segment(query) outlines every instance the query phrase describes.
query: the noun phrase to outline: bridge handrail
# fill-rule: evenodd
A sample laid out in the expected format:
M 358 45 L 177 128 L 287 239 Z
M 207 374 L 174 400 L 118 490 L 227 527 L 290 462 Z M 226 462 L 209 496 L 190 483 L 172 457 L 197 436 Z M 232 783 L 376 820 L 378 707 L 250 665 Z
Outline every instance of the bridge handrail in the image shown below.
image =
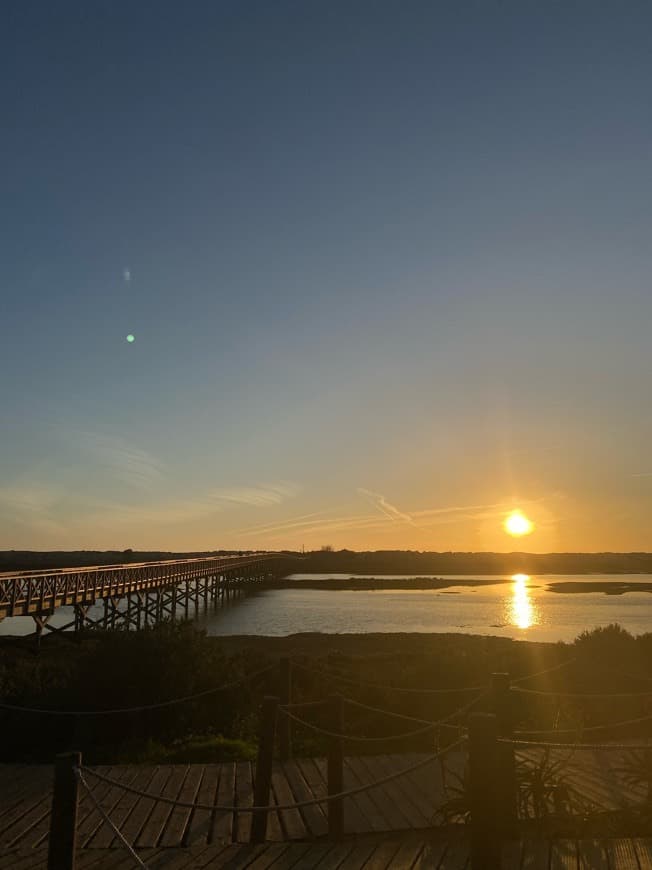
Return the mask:
M 45 569 L 39 569 L 31 571 L 18 571 L 0 572 L 0 580 L 21 579 L 27 579 L 64 574 L 90 573 L 106 571 L 115 571 L 175 565 L 194 564 L 206 562 L 237 560 L 251 561 L 253 559 L 294 558 L 290 555 L 272 552 L 247 553 L 242 554 L 210 555 L 188 559 L 181 559 L 109 564 L 101 565 L 68 567 Z

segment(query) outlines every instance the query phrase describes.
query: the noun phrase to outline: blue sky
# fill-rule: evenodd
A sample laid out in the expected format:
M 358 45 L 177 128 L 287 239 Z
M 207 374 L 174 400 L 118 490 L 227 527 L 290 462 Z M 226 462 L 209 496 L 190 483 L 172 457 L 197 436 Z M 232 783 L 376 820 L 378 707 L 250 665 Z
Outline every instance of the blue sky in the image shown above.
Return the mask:
M 650 389 L 652 116 L 649 110 L 651 9 L 645 2 L 602 3 L 265 2 L 9 3 L 0 37 L 2 115 L 0 217 L 0 548 L 123 548 L 314 547 L 513 550 L 500 525 L 507 511 L 519 507 L 536 521 L 528 550 L 650 549 L 652 479 Z

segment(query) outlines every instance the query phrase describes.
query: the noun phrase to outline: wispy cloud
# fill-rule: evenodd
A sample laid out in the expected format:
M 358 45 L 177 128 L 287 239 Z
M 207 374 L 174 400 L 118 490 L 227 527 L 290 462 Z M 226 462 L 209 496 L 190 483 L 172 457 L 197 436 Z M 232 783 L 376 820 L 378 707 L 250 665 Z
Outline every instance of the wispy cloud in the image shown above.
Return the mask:
M 400 510 L 386 499 L 384 495 L 372 491 L 358 486 L 357 492 L 373 504 L 379 512 L 386 516 L 389 520 L 404 522 L 415 525 L 413 518 L 408 514 Z
M 219 488 L 211 492 L 211 497 L 219 502 L 252 506 L 257 507 L 262 507 L 279 504 L 288 499 L 294 497 L 300 492 L 300 488 L 297 484 L 285 481 L 263 484 L 251 487 Z
M 251 525 L 234 530 L 235 534 L 253 534 L 289 530 L 315 524 L 323 520 L 321 519 L 335 512 L 332 510 L 325 510 L 302 515 L 290 519 L 285 521 Z
M 26 514 L 40 514 L 50 509 L 58 500 L 60 495 L 56 490 L 30 483 L 21 484 L 17 483 L 12 485 L 0 487 L 0 505 Z
M 648 472 L 644 472 L 634 473 L 629 476 L 633 477 L 638 478 L 643 478 L 652 477 L 652 471 L 646 471 Z
M 424 533 L 428 533 L 434 527 L 469 521 L 503 517 L 514 507 L 513 502 L 504 502 L 446 506 L 407 512 L 396 507 L 381 494 L 359 487 L 356 491 L 377 508 L 374 514 L 356 514 L 328 516 L 335 511 L 327 511 L 295 517 L 281 522 L 240 528 L 234 533 L 247 537 L 257 537 L 269 541 L 281 540 L 295 532 L 307 535 L 326 535 L 337 532 L 360 531 L 388 531 L 400 524 L 407 524 Z
M 193 498 L 181 498 L 153 504 L 127 504 L 112 502 L 97 502 L 95 506 L 98 512 L 107 522 L 118 523 L 138 523 L 150 525 L 159 524 L 163 525 L 178 524 L 200 520 L 227 511 L 231 507 L 237 506 L 254 507 L 267 507 L 276 505 L 297 494 L 300 490 L 299 484 L 284 481 L 280 482 L 247 487 L 219 488 Z M 97 514 L 92 521 L 98 522 Z
M 108 469 L 114 479 L 138 489 L 149 489 L 163 478 L 163 467 L 161 462 L 149 452 L 118 436 L 100 432 L 67 429 L 62 431 L 62 435 L 68 444 L 81 451 L 93 462 L 94 466 Z
M 40 531 L 59 532 L 62 528 L 61 524 L 53 515 L 63 496 L 62 492 L 58 489 L 37 484 L 31 481 L 17 481 L 11 484 L 0 487 L 0 516 L 4 515 L 9 521 Z

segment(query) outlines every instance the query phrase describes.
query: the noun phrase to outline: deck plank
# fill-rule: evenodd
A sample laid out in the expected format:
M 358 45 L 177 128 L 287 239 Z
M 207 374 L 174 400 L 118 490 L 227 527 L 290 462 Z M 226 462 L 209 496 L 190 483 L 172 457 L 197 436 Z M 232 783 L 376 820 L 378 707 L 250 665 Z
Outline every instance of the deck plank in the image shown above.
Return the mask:
M 375 803 L 382 805 L 383 813 L 394 830 L 408 830 L 424 826 L 417 823 L 418 815 L 411 811 L 411 805 L 403 796 L 397 784 L 402 778 L 389 782 L 372 790 L 370 794 Z M 361 756 L 357 760 L 361 775 L 362 782 L 371 782 L 379 780 L 394 772 L 389 765 L 385 765 L 382 759 L 376 756 Z
M 618 839 L 614 839 L 605 843 L 605 846 L 608 858 L 608 864 L 609 870 L 639 870 L 639 864 L 635 844 L 632 840 Z
M 46 792 L 33 805 L 31 802 L 26 812 L 16 817 L 13 824 L 3 832 L 3 840 L 8 848 L 19 845 L 32 846 L 38 837 L 34 837 L 34 831 L 39 824 L 46 824 L 50 814 L 52 798 L 50 794 Z
M 320 870 L 338 870 L 339 867 L 345 868 L 345 862 L 355 846 L 352 841 L 344 841 L 332 845 L 332 848 L 324 855 L 320 859 L 316 865 L 310 863 L 311 859 L 309 854 L 304 858 L 299 866 L 303 870 L 311 870 L 315 866 Z
M 118 826 L 128 842 L 134 845 L 139 845 L 139 839 L 141 832 L 146 826 L 149 818 L 161 805 L 153 799 L 130 795 L 125 795 L 125 802 L 126 814 L 124 820 Z M 172 773 L 171 768 L 167 766 L 156 767 L 147 788 L 143 790 L 155 795 L 162 793 Z M 111 839 L 107 845 L 118 846 L 118 841 L 109 830 Z
M 282 765 L 295 802 L 309 801 L 320 795 L 315 795 L 312 791 L 302 772 L 301 767 L 297 762 L 289 761 Z M 319 804 L 303 808 L 299 811 L 302 817 L 304 825 L 309 836 L 316 837 L 326 836 L 328 829 L 328 821 L 323 809 Z
M 364 822 L 360 832 L 363 833 L 371 831 L 376 832 L 386 831 L 387 829 L 385 820 L 379 813 L 375 804 L 372 800 L 369 792 L 362 792 L 354 796 L 353 800 L 360 810 L 363 816 Z M 349 763 L 349 759 L 345 757 L 344 762 L 344 790 L 347 791 L 355 788 L 362 784 L 356 775 L 355 770 Z
M 643 839 L 636 839 L 634 843 L 638 860 L 640 866 L 640 870 L 652 870 L 652 840 L 647 838 Z
M 344 831 L 347 833 L 366 833 L 370 831 L 370 826 L 361 804 L 359 795 L 354 796 L 343 799 Z M 316 758 L 311 760 L 307 760 L 307 763 L 311 761 L 319 775 L 323 784 L 320 790 L 320 794 L 327 795 L 327 767 L 326 760 L 322 758 Z M 328 814 L 328 804 L 323 804 L 324 810 Z M 344 781 L 346 786 L 346 778 Z
M 284 856 L 292 846 L 289 842 L 265 845 L 265 847 L 250 864 L 247 864 L 247 870 L 267 870 Z
M 153 847 L 160 845 L 168 822 L 175 808 L 167 803 L 157 801 L 137 839 L 137 844 L 140 848 Z M 160 795 L 173 800 L 178 800 L 189 771 L 189 765 L 172 765 L 170 775 Z
M 378 843 L 364 866 L 364 870 L 385 870 L 390 867 L 393 859 L 400 847 L 400 840 L 394 838 Z
M 578 851 L 578 863 L 580 870 L 608 870 L 608 859 L 605 850 L 600 842 L 595 839 L 584 839 L 579 842 Z
M 216 802 L 218 806 L 232 806 L 236 804 L 236 767 L 235 762 L 230 762 L 221 765 L 221 769 Z M 214 817 L 210 841 L 221 840 L 232 841 L 236 839 L 235 814 L 231 812 L 217 812 Z
M 192 811 L 190 808 L 175 807 L 171 810 L 159 842 L 162 847 L 181 846 L 184 842 Z M 193 803 L 197 801 L 204 770 L 203 765 L 190 765 L 178 796 L 178 800 L 185 803 Z
M 194 809 L 190 813 L 183 838 L 183 846 L 197 846 L 201 843 L 208 843 L 213 821 L 214 813 L 208 810 L 200 809 Z M 201 765 L 201 778 L 195 800 L 197 804 L 214 805 L 217 801 L 217 791 L 221 766 L 217 764 Z
M 250 762 L 236 762 L 236 802 L 239 807 L 248 807 L 253 806 L 253 785 L 252 766 Z M 234 832 L 233 839 L 239 842 L 248 842 L 250 837 L 251 825 L 251 813 L 238 813 L 234 821 Z
M 522 845 L 521 862 L 521 870 L 548 870 L 550 859 L 550 845 L 547 840 L 537 839 L 525 840 Z
M 578 866 L 577 848 L 577 844 L 575 840 L 558 840 L 553 843 L 550 852 L 550 870 L 577 870 Z
M 436 870 L 466 870 L 470 863 L 470 854 L 468 844 L 461 842 L 451 842 L 448 846 L 440 861 L 439 866 Z
M 377 786 L 364 793 L 368 800 L 373 813 L 372 823 L 377 831 L 402 830 L 409 830 L 410 826 L 399 810 L 388 797 L 383 786 Z M 366 786 L 375 781 L 382 779 L 382 773 L 372 762 L 368 765 L 363 764 L 359 757 L 350 757 L 345 760 L 351 776 L 352 787 Z
M 393 782 L 391 786 L 390 793 L 395 795 L 395 799 L 404 807 L 414 828 L 424 828 L 432 826 L 432 811 L 429 806 L 427 813 L 425 803 L 419 801 L 409 783 L 407 777 L 403 776 Z M 389 755 L 377 756 L 382 775 L 388 775 L 394 772 Z
M 279 811 L 280 820 L 284 837 L 291 840 L 304 839 L 310 836 L 301 814 L 298 809 Z M 284 768 L 275 764 L 272 773 L 272 790 L 278 804 L 289 804 L 297 802 L 287 779 Z

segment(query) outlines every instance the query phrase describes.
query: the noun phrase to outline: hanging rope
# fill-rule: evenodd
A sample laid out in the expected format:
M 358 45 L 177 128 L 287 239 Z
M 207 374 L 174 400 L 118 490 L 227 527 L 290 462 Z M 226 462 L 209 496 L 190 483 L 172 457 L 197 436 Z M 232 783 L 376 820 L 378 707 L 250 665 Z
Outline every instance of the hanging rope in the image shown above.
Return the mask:
M 354 796 L 376 788 L 407 775 L 429 765 L 460 746 L 467 738 L 461 738 L 444 749 L 417 762 L 401 770 L 368 784 L 334 794 L 312 799 L 306 801 L 280 805 L 258 806 L 226 806 L 184 802 L 132 788 L 102 774 L 91 768 L 81 767 L 81 771 L 128 793 L 157 802 L 184 809 L 231 813 L 248 813 L 268 811 L 278 812 L 325 804 L 348 797 Z
M 457 694 L 469 692 L 478 692 L 483 690 L 485 686 L 474 686 L 451 688 L 442 688 L 420 689 L 371 683 L 366 682 L 318 669 L 314 669 L 306 666 L 298 662 L 293 662 L 293 666 L 297 667 L 311 674 L 335 681 L 347 683 L 358 687 L 369 688 L 382 691 L 393 691 L 406 694 L 433 695 L 452 694 Z
M 89 796 L 92 802 L 100 814 L 103 820 L 110 828 L 132 858 L 138 867 L 144 870 L 148 870 L 147 866 L 139 857 L 131 845 L 125 838 L 98 801 L 86 781 L 80 768 L 75 768 L 75 775 Z
M 42 708 L 23 707 L 4 703 L 0 703 L 0 709 L 23 713 L 57 716 L 96 716 L 135 713 L 168 707 L 184 703 L 213 694 L 229 690 L 252 680 L 272 670 L 274 666 L 270 665 L 251 674 L 246 675 L 233 682 L 185 696 L 151 704 L 131 707 L 99 710 L 57 710 Z

